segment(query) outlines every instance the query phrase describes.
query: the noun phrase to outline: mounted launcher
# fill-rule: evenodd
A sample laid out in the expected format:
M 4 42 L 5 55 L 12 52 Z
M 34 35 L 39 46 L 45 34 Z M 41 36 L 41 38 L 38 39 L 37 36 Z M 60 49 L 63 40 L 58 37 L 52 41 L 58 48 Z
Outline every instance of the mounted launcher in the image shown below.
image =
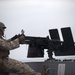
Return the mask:
M 39 57 L 44 57 L 44 49 L 47 49 L 48 51 L 47 50 L 49 58 L 52 58 L 52 52 L 56 53 L 55 54 L 55 56 L 64 56 L 71 55 L 75 55 L 75 51 L 74 42 L 72 35 L 71 28 L 69 27 L 64 27 L 66 28 L 61 28 L 62 38 L 63 36 L 63 41 L 60 40 L 60 38 L 59 34 L 58 29 L 50 29 L 49 31 L 50 37 L 49 39 L 49 36 L 45 37 L 37 37 L 29 36 L 25 36 L 25 41 L 22 42 L 22 44 L 28 44 L 29 45 L 28 49 L 28 53 L 27 57 L 32 57 L 30 58 Z M 24 33 L 23 30 L 22 32 Z

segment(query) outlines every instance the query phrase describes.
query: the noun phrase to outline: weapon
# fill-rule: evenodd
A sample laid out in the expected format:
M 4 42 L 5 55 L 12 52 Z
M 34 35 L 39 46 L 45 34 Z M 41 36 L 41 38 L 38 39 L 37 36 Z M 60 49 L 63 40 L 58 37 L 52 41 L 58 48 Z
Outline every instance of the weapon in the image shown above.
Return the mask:
M 24 44 L 28 44 L 29 45 L 28 49 L 28 53 L 27 57 L 44 57 L 44 50 L 47 49 L 48 51 L 47 50 L 49 58 L 52 58 L 52 52 L 54 52 L 56 56 L 72 55 L 75 55 L 74 43 L 72 35 L 71 28 L 69 27 L 65 27 L 67 28 L 61 28 L 62 35 L 63 37 L 63 41 L 61 41 L 59 36 L 58 29 L 50 29 L 49 31 L 50 35 L 50 39 L 49 36 L 45 37 L 39 37 L 29 36 L 25 36 L 25 40 L 21 43 Z M 24 34 L 24 32 L 22 29 L 21 33 Z

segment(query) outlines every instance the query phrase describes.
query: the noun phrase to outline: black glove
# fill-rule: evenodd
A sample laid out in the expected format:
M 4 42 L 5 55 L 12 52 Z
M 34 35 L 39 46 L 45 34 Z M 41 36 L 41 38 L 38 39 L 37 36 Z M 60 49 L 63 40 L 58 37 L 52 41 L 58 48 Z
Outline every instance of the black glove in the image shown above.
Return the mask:
M 16 35 L 11 38 L 12 41 L 16 39 L 17 39 L 18 36 Z
M 19 43 L 22 44 L 23 44 L 23 43 L 25 40 L 25 36 L 26 35 L 22 34 L 18 36 L 19 40 Z

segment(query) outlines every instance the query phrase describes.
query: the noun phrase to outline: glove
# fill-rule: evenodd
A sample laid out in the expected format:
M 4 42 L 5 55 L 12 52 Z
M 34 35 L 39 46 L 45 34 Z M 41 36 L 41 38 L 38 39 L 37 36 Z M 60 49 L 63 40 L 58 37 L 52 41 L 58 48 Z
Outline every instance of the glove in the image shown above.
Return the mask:
M 23 44 L 24 39 L 25 41 L 25 36 L 26 35 L 22 34 L 18 36 L 19 40 L 19 44 Z
M 16 35 L 12 37 L 11 40 L 12 41 L 16 39 L 17 39 L 18 36 Z

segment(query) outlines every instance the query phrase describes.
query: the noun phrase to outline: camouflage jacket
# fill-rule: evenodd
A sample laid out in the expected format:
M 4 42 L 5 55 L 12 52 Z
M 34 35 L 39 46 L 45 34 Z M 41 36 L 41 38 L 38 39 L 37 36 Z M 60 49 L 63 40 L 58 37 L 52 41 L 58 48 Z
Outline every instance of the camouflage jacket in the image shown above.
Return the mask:
M 5 57 L 7 57 L 9 54 L 9 50 L 12 50 L 19 47 L 19 39 L 16 39 L 12 41 L 10 40 L 6 40 L 2 38 L 0 38 L 0 58 Z

